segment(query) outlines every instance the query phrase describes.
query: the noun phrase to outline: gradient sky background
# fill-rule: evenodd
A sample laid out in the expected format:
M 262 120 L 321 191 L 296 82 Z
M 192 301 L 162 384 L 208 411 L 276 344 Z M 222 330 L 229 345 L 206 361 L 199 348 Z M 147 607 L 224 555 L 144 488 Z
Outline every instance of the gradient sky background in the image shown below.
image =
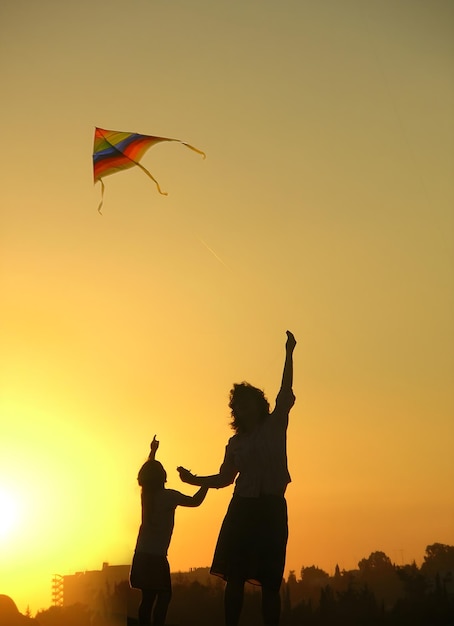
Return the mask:
M 2 131 L 0 203 L 0 373 L 1 377 L 0 468 L 0 592 L 11 595 L 22 611 L 49 607 L 52 576 L 130 562 L 140 519 L 137 473 L 155 432 L 161 442 L 159 457 L 168 471 L 168 486 L 192 494 L 194 489 L 179 482 L 175 469 L 180 463 L 200 474 L 217 472 L 229 436 L 228 393 L 233 382 L 246 380 L 264 389 L 272 403 L 279 388 L 287 327 L 297 336 L 294 389 L 297 397 L 288 433 L 291 482 L 288 491 L 290 530 L 286 571 L 315 564 L 332 574 L 336 564 L 348 570 L 373 551 L 382 549 L 395 563 L 421 561 L 428 543 L 454 543 L 453 381 L 454 377 L 454 72 L 454 4 L 449 0 L 244 0 L 235 3 L 224 0 L 81 0 L 77 2 L 4 0 L 0 8 Z M 96 212 L 101 188 L 91 180 L 94 126 L 178 138 L 206 151 L 206 161 L 177 143 L 159 144 L 142 161 L 170 195 L 163 197 L 138 168 L 106 178 L 103 217 Z M 169 558 L 173 571 L 210 565 L 215 540 L 233 488 L 210 492 L 201 509 L 178 509 Z

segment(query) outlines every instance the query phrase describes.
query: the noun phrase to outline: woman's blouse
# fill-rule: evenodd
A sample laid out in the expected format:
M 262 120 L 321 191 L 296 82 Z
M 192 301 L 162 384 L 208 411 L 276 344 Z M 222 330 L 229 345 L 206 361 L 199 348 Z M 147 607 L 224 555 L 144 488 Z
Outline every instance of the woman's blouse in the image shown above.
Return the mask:
M 280 391 L 277 397 L 275 408 L 254 431 L 247 433 L 240 433 L 231 437 L 226 447 L 224 460 L 220 469 L 220 474 L 236 476 L 234 494 L 243 497 L 257 497 L 261 495 L 272 495 L 283 496 L 287 486 L 291 479 L 288 469 L 286 439 L 289 412 L 295 401 L 295 397 L 291 389 Z

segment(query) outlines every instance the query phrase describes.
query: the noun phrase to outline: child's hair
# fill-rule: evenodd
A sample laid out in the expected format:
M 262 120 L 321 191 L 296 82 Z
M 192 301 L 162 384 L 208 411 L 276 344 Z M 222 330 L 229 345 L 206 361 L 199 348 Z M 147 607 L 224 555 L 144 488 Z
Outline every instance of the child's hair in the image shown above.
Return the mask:
M 235 411 L 236 407 L 241 406 L 244 401 L 252 397 L 257 403 L 260 414 L 260 419 L 263 420 L 269 415 L 270 409 L 269 403 L 263 391 L 244 381 L 241 383 L 234 383 L 233 387 L 230 391 L 229 404 L 232 419 L 231 426 L 236 433 L 244 432 L 244 426 L 243 421 L 239 415 Z
M 163 487 L 167 479 L 167 475 L 165 469 L 159 461 L 153 459 L 145 462 L 139 471 L 137 479 L 139 484 L 143 490 L 151 491 L 155 491 Z

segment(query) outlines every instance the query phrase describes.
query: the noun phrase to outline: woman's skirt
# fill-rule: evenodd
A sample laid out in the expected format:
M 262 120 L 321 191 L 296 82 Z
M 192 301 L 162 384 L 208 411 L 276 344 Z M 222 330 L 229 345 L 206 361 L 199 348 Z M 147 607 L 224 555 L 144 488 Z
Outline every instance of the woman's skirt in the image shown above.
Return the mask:
M 288 530 L 287 504 L 285 498 L 280 496 L 261 495 L 257 498 L 246 498 L 234 495 L 230 503 L 220 531 L 210 572 L 226 580 L 239 579 L 254 584 L 280 588 L 284 571 Z
M 160 555 L 156 555 L 135 551 L 130 571 L 129 583 L 131 587 L 140 589 L 163 590 L 171 590 L 170 567 L 166 556 Z

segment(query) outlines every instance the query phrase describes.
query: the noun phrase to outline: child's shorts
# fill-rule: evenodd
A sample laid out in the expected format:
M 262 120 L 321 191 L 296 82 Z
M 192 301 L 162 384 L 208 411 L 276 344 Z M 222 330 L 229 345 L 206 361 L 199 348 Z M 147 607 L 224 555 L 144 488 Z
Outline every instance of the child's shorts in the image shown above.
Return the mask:
M 170 567 L 166 556 L 160 555 L 156 555 L 135 551 L 130 571 L 130 586 L 134 588 L 143 589 L 166 590 L 171 590 Z

